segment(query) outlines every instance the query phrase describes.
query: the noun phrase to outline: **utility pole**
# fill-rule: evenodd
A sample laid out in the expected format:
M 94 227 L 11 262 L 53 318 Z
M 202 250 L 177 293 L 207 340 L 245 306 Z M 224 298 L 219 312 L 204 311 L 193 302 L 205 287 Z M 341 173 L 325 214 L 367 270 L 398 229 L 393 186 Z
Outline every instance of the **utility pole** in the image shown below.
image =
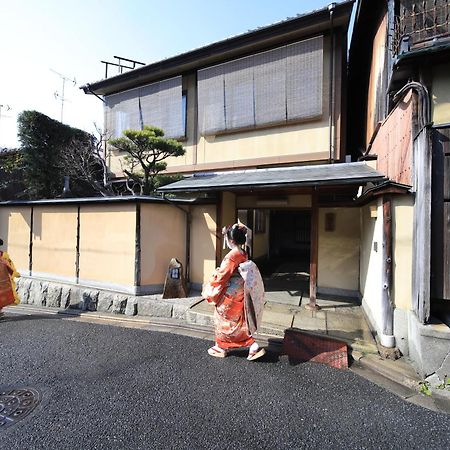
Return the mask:
M 58 91 L 55 91 L 54 95 L 56 99 L 61 101 L 61 116 L 60 120 L 62 124 L 63 122 L 63 116 L 65 97 L 65 85 L 66 81 L 70 81 L 75 87 L 76 83 L 76 82 L 75 78 L 72 79 L 52 69 L 49 69 L 56 74 L 61 78 L 62 82 L 62 89 L 60 94 Z

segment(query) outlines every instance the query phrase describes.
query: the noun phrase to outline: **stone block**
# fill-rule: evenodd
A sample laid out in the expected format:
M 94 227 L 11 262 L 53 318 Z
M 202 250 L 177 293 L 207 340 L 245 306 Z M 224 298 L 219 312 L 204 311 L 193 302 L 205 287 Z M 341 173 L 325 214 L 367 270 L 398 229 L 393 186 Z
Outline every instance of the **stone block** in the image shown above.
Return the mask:
M 291 327 L 292 323 L 293 315 L 290 311 L 279 311 L 272 309 L 265 309 L 263 313 L 262 321 L 262 325 L 271 327 L 275 326 L 277 328 L 283 328 L 283 329 Z
M 19 278 L 17 281 L 17 290 L 21 304 L 28 304 L 29 300 L 31 286 L 32 282 L 30 279 L 24 278 Z
M 42 306 L 46 306 L 48 289 L 49 289 L 49 283 L 47 282 L 41 282 L 41 295 L 39 299 L 39 304 Z
M 98 312 L 111 312 L 113 305 L 115 294 L 110 292 L 104 291 L 100 291 L 98 296 L 97 309 Z
M 117 294 L 113 299 L 113 303 L 112 305 L 111 312 L 117 314 L 124 314 L 126 309 L 128 298 L 127 296 L 122 296 L 124 295 Z
M 81 304 L 82 302 L 81 309 L 84 311 L 96 311 L 97 309 L 97 305 L 98 301 L 99 291 L 95 290 L 82 290 L 84 291 L 80 292 L 81 296 Z
M 62 286 L 61 296 L 61 300 L 60 307 L 66 309 L 68 308 L 70 304 L 71 292 L 71 288 L 69 287 L 64 286 L 63 288 Z
M 46 306 L 51 307 L 59 308 L 61 305 L 62 287 L 57 285 L 52 284 L 48 286 L 46 300 Z
M 46 294 L 46 291 L 48 287 L 48 284 L 42 283 L 38 280 L 32 280 L 29 297 L 28 300 L 28 304 L 30 304 L 40 306 L 45 305 L 45 301 L 43 299 L 43 295 Z
M 82 296 L 83 291 L 80 289 L 76 287 L 71 287 L 70 289 L 69 302 L 68 308 L 71 309 L 84 310 L 84 303 L 83 294 Z
M 339 313 L 327 312 L 327 331 L 329 335 L 339 338 L 350 340 L 359 339 L 364 341 L 371 342 L 373 338 L 369 328 L 364 318 L 359 316 L 343 315 Z
M 301 310 L 294 316 L 293 327 L 302 330 L 308 331 L 312 331 L 318 333 L 326 333 L 326 319 L 318 317 L 311 317 L 311 311 Z
M 157 317 L 172 318 L 172 304 L 161 301 L 151 298 L 145 297 L 147 298 L 138 298 L 138 314 L 148 316 Z
M 187 323 L 192 324 L 196 324 L 209 327 L 214 325 L 214 317 L 210 315 L 198 313 L 191 310 L 187 310 L 189 311 L 186 311 L 186 319 Z
M 136 297 L 129 297 L 126 306 L 125 311 L 125 315 L 132 316 L 133 316 L 137 315 L 138 311 L 138 306 Z
M 179 319 L 184 320 L 186 317 L 186 313 L 189 309 L 189 307 L 185 305 L 181 304 L 174 304 L 173 306 L 172 313 L 172 317 L 175 319 Z

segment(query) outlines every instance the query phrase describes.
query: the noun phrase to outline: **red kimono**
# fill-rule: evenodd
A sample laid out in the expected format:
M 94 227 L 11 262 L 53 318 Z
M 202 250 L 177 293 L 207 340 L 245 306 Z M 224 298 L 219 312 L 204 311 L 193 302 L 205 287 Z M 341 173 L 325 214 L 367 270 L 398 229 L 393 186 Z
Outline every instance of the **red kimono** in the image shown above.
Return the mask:
M 6 306 L 19 303 L 19 299 L 17 294 L 15 285 L 14 278 L 20 276 L 16 270 L 11 260 L 6 252 L 0 251 L 0 309 Z
M 237 248 L 235 248 L 226 255 L 221 264 L 214 274 L 211 280 L 204 288 L 202 294 L 207 301 L 215 305 L 215 310 L 214 315 L 216 343 L 220 348 L 227 349 L 243 347 L 248 347 L 255 342 L 249 331 L 245 315 L 244 302 L 244 280 L 238 270 L 238 265 L 248 260 L 244 252 Z

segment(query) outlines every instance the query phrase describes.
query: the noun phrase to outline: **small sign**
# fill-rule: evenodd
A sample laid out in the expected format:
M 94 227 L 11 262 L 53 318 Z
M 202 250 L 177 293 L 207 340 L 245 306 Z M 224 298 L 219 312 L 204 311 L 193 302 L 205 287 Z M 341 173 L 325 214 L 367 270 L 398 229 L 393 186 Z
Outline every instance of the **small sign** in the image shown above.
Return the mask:
M 325 216 L 325 231 L 330 232 L 331 232 L 335 231 L 336 221 L 336 217 L 335 213 L 326 213 Z
M 181 263 L 176 258 L 172 258 L 169 264 L 166 274 L 166 278 L 164 286 L 163 294 L 163 298 L 184 298 L 188 296 L 188 292 L 183 272 L 183 267 Z

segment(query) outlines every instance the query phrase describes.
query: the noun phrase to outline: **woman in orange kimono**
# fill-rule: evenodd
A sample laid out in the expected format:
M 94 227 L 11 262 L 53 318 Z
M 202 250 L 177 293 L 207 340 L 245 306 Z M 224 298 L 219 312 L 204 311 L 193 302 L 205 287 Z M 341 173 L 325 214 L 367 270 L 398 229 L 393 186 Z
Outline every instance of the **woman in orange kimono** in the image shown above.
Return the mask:
M 6 306 L 19 303 L 19 299 L 17 294 L 15 285 L 14 278 L 20 276 L 16 270 L 11 260 L 6 252 L 0 251 L 0 319 L 3 315 L 2 308 Z M 0 238 L 0 245 L 3 245 L 3 242 Z
M 248 361 L 257 359 L 265 354 L 265 350 L 258 345 L 250 333 L 248 328 L 244 305 L 244 280 L 238 270 L 239 265 L 247 260 L 247 253 L 239 247 L 246 243 L 247 227 L 239 223 L 225 228 L 222 231 L 226 243 L 231 250 L 224 258 L 220 266 L 215 272 L 210 282 L 205 285 L 202 295 L 208 302 L 215 305 L 214 317 L 215 327 L 215 345 L 208 350 L 209 355 L 216 357 L 225 357 L 230 349 L 249 347 Z

